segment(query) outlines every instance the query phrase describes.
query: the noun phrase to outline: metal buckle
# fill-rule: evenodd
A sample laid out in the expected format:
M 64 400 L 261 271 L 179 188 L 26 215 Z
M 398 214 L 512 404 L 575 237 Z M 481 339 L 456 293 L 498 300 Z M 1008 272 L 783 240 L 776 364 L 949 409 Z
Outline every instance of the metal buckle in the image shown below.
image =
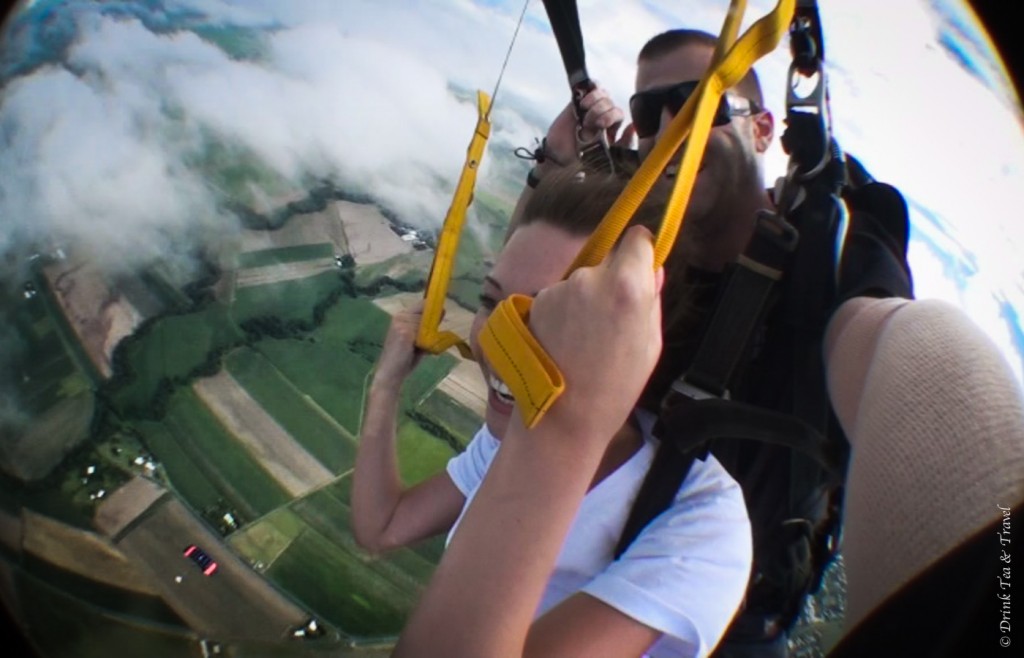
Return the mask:
M 710 399 L 715 399 L 730 400 L 730 392 L 726 389 L 721 396 L 713 394 L 705 389 L 688 382 L 683 375 L 675 380 L 671 386 L 671 390 L 683 396 L 695 401 Z

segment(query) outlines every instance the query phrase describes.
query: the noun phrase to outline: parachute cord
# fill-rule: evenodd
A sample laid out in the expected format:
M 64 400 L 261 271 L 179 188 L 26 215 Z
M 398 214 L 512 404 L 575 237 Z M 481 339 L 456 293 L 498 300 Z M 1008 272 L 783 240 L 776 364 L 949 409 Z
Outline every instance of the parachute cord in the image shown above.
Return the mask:
M 491 104 L 488 109 L 485 119 L 489 122 L 490 118 L 490 113 L 494 106 L 494 102 L 496 98 L 503 76 L 508 64 L 515 43 L 520 29 L 523 23 L 524 19 L 530 0 L 525 0 L 509 45 L 493 91 L 490 96 Z
M 478 120 L 467 152 L 466 159 L 438 240 L 424 295 L 424 307 L 417 333 L 416 347 L 432 354 L 439 354 L 455 346 L 463 358 L 472 360 L 474 356 L 468 343 L 453 332 L 439 330 L 460 239 L 468 208 L 472 201 L 477 177 L 491 130 L 489 117 L 493 106 L 493 94 L 497 93 L 530 0 L 525 1 L 491 98 L 483 90 L 477 93 Z

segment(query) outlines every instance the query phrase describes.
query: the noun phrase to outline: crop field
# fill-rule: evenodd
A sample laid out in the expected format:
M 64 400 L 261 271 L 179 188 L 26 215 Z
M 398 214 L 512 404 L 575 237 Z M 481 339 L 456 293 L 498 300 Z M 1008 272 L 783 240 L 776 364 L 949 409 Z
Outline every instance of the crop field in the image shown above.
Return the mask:
M 280 554 L 286 550 L 295 537 L 299 535 L 303 527 L 303 522 L 286 507 L 282 507 L 268 514 L 257 521 L 231 534 L 226 541 L 235 551 L 257 569 L 261 571 L 274 562 Z
M 319 243 L 294 246 L 271 248 L 248 252 L 239 254 L 237 258 L 237 267 L 242 268 L 251 268 L 282 264 L 299 262 L 316 259 L 333 258 L 335 250 L 333 245 L 329 243 Z
M 261 354 L 251 349 L 242 348 L 235 351 L 226 358 L 226 366 L 231 374 L 261 406 L 269 414 L 311 454 L 336 475 L 352 467 L 354 463 L 356 446 L 354 437 L 332 418 L 319 412 L 319 408 L 288 380 Z
M 283 281 L 265 285 L 244 287 L 236 290 L 232 313 L 234 320 L 239 323 L 258 316 L 272 316 L 285 320 L 311 321 L 314 307 L 323 300 L 334 290 L 342 286 L 337 270 L 333 269 L 318 275 L 296 280 Z
M 351 553 L 362 554 L 351 533 L 350 508 L 348 504 L 340 500 L 330 489 L 324 488 L 292 503 L 290 509 L 310 527 L 340 547 Z M 415 588 L 421 587 L 431 575 L 435 565 L 429 561 L 409 550 L 398 550 L 382 558 L 372 559 L 368 564 L 376 571 L 386 574 L 388 579 Z
M 360 263 L 355 272 L 355 281 L 358 286 L 364 286 L 371 285 L 382 277 L 387 276 L 405 283 L 410 286 L 416 284 L 424 285 L 432 262 L 432 253 L 426 250 L 403 255 L 395 256 L 379 262 L 364 264 Z
M 224 498 L 246 516 L 250 518 L 262 515 L 285 503 L 289 498 L 277 483 L 241 445 L 225 430 L 191 390 L 182 388 L 171 399 L 163 424 L 173 440 Z M 199 479 L 193 479 L 188 486 L 190 491 L 199 491 Z M 164 456 L 156 454 L 162 461 Z
M 397 582 L 366 556 L 346 549 L 325 536 L 303 521 L 303 527 L 265 573 L 269 578 L 347 634 L 359 637 L 371 637 L 392 635 L 398 632 L 417 597 L 417 592 L 410 588 L 407 582 Z
M 400 472 L 403 481 L 410 486 L 444 469 L 449 459 L 456 453 L 446 442 L 434 436 L 411 419 L 400 422 L 398 433 L 398 449 Z
M 228 541 L 239 554 L 262 571 L 279 586 L 349 635 L 366 638 L 396 635 L 434 570 L 443 545 L 440 540 L 424 543 L 417 547 L 399 550 L 380 558 L 372 558 L 356 546 L 350 527 L 350 477 L 345 476 L 271 513 L 230 536 Z
M 139 422 L 136 429 L 142 434 L 149 448 L 162 465 L 175 491 L 195 510 L 203 510 L 215 505 L 221 497 L 221 492 L 207 474 L 212 469 L 203 458 L 197 463 L 190 452 L 164 424 L 156 422 Z
M 39 413 L 59 401 L 66 393 L 89 387 L 86 375 L 79 371 L 73 356 L 86 360 L 85 354 L 79 351 L 74 356 L 65 348 L 75 348 L 75 340 L 69 346 L 62 338 L 62 331 L 71 332 L 68 327 L 50 314 L 44 292 L 28 300 L 11 295 L 5 291 L 0 296 L 0 307 L 9 313 L 4 316 L 20 343 L 22 355 L 15 366 L 19 368 L 18 377 L 14 378 L 19 390 L 19 407 L 26 413 Z
M 88 381 L 76 369 L 75 364 L 64 349 L 56 326 L 48 315 L 43 301 L 39 297 L 29 300 L 10 300 L 5 294 L 0 300 L 0 304 L 11 304 L 11 313 L 12 326 L 25 347 L 25 355 L 20 364 L 21 376 L 17 378 L 19 391 L 19 406 L 26 413 L 37 413 L 45 410 L 67 395 L 88 387 Z
M 435 390 L 425 397 L 418 407 L 417 410 L 431 418 L 454 435 L 464 449 L 482 424 L 482 418 L 464 406 L 459 404 L 449 395 L 439 390 Z
M 178 311 L 149 321 L 115 356 L 113 381 L 100 389 L 97 405 L 109 404 L 109 414 L 97 417 L 92 452 L 79 453 L 61 474 L 60 487 L 37 493 L 30 507 L 77 527 L 88 528 L 97 502 L 81 502 L 100 487 L 113 492 L 122 480 L 144 470 L 134 459 L 151 453 L 158 466 L 145 463 L 146 475 L 168 483 L 188 506 L 215 524 L 223 512 L 232 511 L 240 526 L 225 541 L 256 570 L 345 634 L 370 641 L 398 633 L 444 550 L 442 537 L 374 559 L 357 547 L 351 533 L 350 489 L 365 392 L 391 318 L 369 298 L 342 296 L 345 284 L 331 261 L 336 248 L 319 238 L 306 244 L 280 243 L 237 255 L 237 266 L 249 270 L 325 259 L 328 269 L 312 277 L 236 288 L 230 302 L 208 301 L 190 288 L 176 297 L 159 287 L 174 288 L 156 271 L 139 284 L 161 301 L 152 305 Z M 438 387 L 458 361 L 448 354 L 425 359 L 403 385 L 397 438 L 402 480 L 411 485 L 439 472 L 476 431 L 480 418 Z M 11 299 L 16 333 L 29 347 L 31 369 L 20 373 L 28 408 L 51 409 L 65 399 L 90 395 L 90 377 L 79 369 L 73 330 L 56 324 L 61 320 L 42 293 L 35 300 Z M 67 625 L 69 637 L 54 649 L 86 656 L 95 655 L 85 638 L 90 625 L 123 641 L 124 651 L 153 656 L 193 654 L 197 648 L 172 630 L 159 640 L 143 627 L 155 618 L 131 620 L 127 614 L 112 617 L 81 598 L 66 599 L 43 583 L 26 598 L 38 623 Z M 399 279 L 402 291 L 423 277 L 430 254 L 408 250 L 402 257 L 357 267 L 357 276 L 364 286 L 374 284 L 372 268 Z M 270 466 L 287 444 L 323 474 L 303 490 L 285 489 L 280 473 Z M 461 260 L 462 296 L 475 298 L 479 288 L 469 270 L 488 258 L 489 249 L 476 237 L 467 240 Z M 218 405 L 225 390 L 203 388 L 219 363 L 234 382 L 233 406 Z M 123 435 L 142 442 L 132 450 L 113 439 Z M 87 485 L 81 471 L 94 464 L 100 468 Z M 19 494 L 11 508 L 29 502 Z M 388 285 L 369 289 L 386 296 Z M 259 429 L 277 427 L 273 438 Z
M 0 419 L 0 470 L 23 481 L 37 480 L 49 474 L 69 452 L 87 438 L 95 406 L 90 384 L 96 372 L 67 322 L 52 312 L 60 306 L 52 300 L 42 277 L 34 277 L 37 293 L 29 298 L 5 288 L 0 293 L 0 350 L 4 352 L 0 382 L 8 411 Z
M 329 311 L 313 342 L 289 340 L 264 340 L 258 346 L 258 350 L 289 381 L 353 436 L 358 434 L 363 403 L 363 394 L 389 322 L 389 316 L 368 300 L 342 297 Z M 402 396 L 405 405 L 414 405 L 436 387 L 456 362 L 453 356 L 444 355 L 438 358 L 425 360 L 405 383 Z
M 193 313 L 168 316 L 157 321 L 143 337 L 127 346 L 126 358 L 131 374 L 115 394 L 116 403 L 124 409 L 148 409 L 162 378 L 183 378 L 191 371 L 205 362 L 209 353 L 240 340 L 242 334 L 231 320 L 227 307 L 219 304 L 211 304 L 203 310 Z

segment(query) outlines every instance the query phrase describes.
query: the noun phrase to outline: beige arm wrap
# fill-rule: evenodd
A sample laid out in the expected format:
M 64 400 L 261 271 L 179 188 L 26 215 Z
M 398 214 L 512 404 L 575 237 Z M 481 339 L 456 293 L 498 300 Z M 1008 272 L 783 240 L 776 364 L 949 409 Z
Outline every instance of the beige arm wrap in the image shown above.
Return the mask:
M 830 395 L 852 447 L 844 520 L 844 553 L 848 577 L 847 628 L 852 628 L 893 592 L 977 530 L 999 518 L 998 505 L 1008 507 L 1024 501 L 1024 398 L 1019 385 L 996 346 L 958 308 L 940 301 L 857 298 L 841 306 L 828 327 L 825 354 Z

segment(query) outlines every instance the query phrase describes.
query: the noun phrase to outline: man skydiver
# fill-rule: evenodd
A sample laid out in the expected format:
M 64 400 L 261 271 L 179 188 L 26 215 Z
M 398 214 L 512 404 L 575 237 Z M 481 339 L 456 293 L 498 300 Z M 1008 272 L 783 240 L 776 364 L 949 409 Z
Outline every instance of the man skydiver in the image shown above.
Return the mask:
M 676 241 L 682 256 L 691 265 L 706 271 L 720 271 L 740 253 L 750 239 L 757 210 L 773 208 L 764 181 L 763 157 L 774 137 L 774 118 L 765 107 L 756 73 L 752 69 L 740 83 L 725 94 L 709 138 L 686 213 L 683 235 Z M 629 103 L 633 121 L 616 137 L 625 115 L 599 86 L 582 98 L 583 120 L 578 129 L 572 105 L 568 105 L 549 127 L 542 159 L 531 171 L 531 182 L 538 180 L 551 171 L 578 160 L 580 151 L 595 143 L 602 129 L 620 148 L 637 136 L 639 159 L 645 159 L 711 63 L 717 39 L 701 30 L 677 30 L 667 31 L 650 39 L 638 54 L 636 92 Z M 669 165 L 664 175 L 666 185 L 673 179 L 678 165 Z M 527 198 L 531 192 L 527 186 L 522 197 Z

